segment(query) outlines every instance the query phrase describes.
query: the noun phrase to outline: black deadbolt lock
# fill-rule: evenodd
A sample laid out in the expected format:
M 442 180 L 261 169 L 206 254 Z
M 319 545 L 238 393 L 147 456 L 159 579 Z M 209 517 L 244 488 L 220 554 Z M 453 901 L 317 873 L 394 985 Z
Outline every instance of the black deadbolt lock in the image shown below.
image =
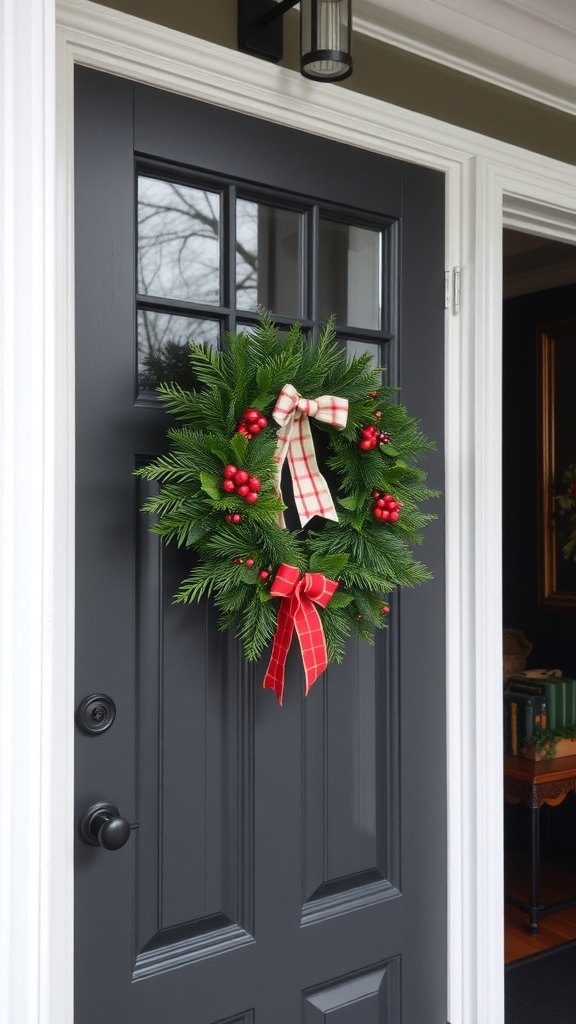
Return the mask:
M 76 723 L 81 730 L 88 734 L 99 734 L 104 732 L 113 724 L 116 714 L 116 708 L 112 699 L 104 694 L 93 694 L 84 698 L 77 708 L 76 715 Z

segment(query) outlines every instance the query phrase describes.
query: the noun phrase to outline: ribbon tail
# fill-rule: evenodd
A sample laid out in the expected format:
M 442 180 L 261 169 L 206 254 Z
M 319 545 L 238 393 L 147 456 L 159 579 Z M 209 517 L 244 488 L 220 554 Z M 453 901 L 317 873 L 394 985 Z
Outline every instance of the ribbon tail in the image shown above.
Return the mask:
M 325 637 L 320 616 L 312 601 L 304 595 L 294 613 L 294 625 L 296 629 L 300 645 L 306 681 L 305 694 L 307 695 L 311 687 L 320 674 L 326 669 L 328 663 Z
M 294 628 L 294 619 L 291 609 L 291 599 L 283 598 L 278 613 L 277 629 L 275 635 L 269 664 L 264 679 L 263 688 L 273 688 L 278 700 L 282 706 L 285 675 L 285 666 Z

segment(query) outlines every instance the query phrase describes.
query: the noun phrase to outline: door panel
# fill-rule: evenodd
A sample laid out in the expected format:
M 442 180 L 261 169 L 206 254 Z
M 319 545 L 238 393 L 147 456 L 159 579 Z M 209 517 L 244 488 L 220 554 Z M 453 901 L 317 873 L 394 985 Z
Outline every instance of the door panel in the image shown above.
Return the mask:
M 441 175 L 79 68 L 76 109 L 77 309 L 77 696 L 106 691 L 117 704 L 116 722 L 105 734 L 76 736 L 77 818 L 97 800 L 109 800 L 137 828 L 124 848 L 112 852 L 77 841 L 76 940 L 76 1024 L 217 1024 L 311 1024 L 324 1020 L 354 1024 L 446 1024 L 446 901 L 443 529 L 441 518 L 428 529 L 421 557 L 434 571 L 434 582 L 392 600 L 391 629 L 372 648 L 351 643 L 343 666 L 331 666 L 304 700 L 298 651 L 290 651 L 283 708 L 261 686 L 265 665 L 247 666 L 233 637 L 217 633 L 211 605 L 175 606 L 170 601 L 190 563 L 186 552 L 162 546 L 139 510 L 152 484 L 133 478 L 133 469 L 164 449 L 167 418 L 139 372 L 138 321 L 145 315 L 212 324 L 213 342 L 253 317 L 236 299 L 235 195 L 258 204 L 255 290 L 268 296 L 281 324 L 287 322 L 291 302 L 303 310 L 303 326 L 314 328 L 332 284 L 316 229 L 321 219 L 344 256 L 349 294 L 342 292 L 341 344 L 376 352 L 439 448 L 428 464 L 432 486 L 442 487 L 443 357 L 443 181 Z M 194 190 L 202 179 L 220 204 L 220 282 L 201 300 L 187 268 L 167 285 L 168 249 L 136 273 L 138 173 Z M 294 270 L 294 234 L 306 269 L 285 288 L 281 261 Z M 368 269 L 382 235 L 382 275 Z

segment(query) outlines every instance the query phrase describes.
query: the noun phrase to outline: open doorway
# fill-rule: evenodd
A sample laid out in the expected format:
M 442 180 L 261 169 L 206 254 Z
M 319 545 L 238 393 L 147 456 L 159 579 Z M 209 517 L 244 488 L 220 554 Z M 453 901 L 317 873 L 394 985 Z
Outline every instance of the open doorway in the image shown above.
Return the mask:
M 518 631 L 517 661 L 506 664 L 505 677 L 524 670 L 558 672 L 563 678 L 576 679 L 576 582 L 576 548 L 565 559 L 563 550 L 567 538 L 557 532 L 558 520 L 550 524 L 550 502 L 546 508 L 546 489 L 561 493 L 570 466 L 576 462 L 576 392 L 576 328 L 576 246 L 516 231 L 504 229 L 503 254 L 503 629 Z M 552 806 L 545 804 L 538 815 L 540 902 L 545 903 L 576 897 L 576 792 L 567 792 Z M 507 903 L 505 913 L 505 957 L 507 964 L 576 938 L 576 905 L 541 915 L 536 924 L 525 910 Z M 528 900 L 533 862 L 533 820 L 524 800 L 505 804 L 505 892 L 524 902 Z M 556 413 L 574 408 L 574 418 L 556 448 L 556 459 L 550 458 L 551 439 L 545 424 L 553 419 L 553 389 L 557 388 Z M 569 353 L 566 365 L 556 359 L 556 372 L 546 382 L 547 351 L 556 344 L 558 354 Z M 544 694 L 534 677 L 526 681 L 526 695 Z M 568 704 L 561 714 L 564 723 L 576 715 L 576 682 L 573 713 Z M 504 742 L 510 749 L 510 722 Z M 553 551 L 550 546 L 551 529 L 555 530 Z

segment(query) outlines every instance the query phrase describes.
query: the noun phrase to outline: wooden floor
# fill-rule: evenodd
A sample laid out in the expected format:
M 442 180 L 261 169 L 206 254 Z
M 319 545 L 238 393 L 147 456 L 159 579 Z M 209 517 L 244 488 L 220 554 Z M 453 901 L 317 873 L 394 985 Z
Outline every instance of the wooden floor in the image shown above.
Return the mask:
M 576 938 L 576 906 L 540 918 L 540 930 L 538 935 L 531 935 L 527 929 L 528 915 L 516 908 L 505 905 L 505 963 L 510 962 Z M 543 856 L 541 870 L 541 900 L 547 902 L 576 896 L 576 856 Z M 526 857 L 516 854 L 505 857 L 506 891 L 520 899 L 526 899 L 528 890 L 528 865 Z

